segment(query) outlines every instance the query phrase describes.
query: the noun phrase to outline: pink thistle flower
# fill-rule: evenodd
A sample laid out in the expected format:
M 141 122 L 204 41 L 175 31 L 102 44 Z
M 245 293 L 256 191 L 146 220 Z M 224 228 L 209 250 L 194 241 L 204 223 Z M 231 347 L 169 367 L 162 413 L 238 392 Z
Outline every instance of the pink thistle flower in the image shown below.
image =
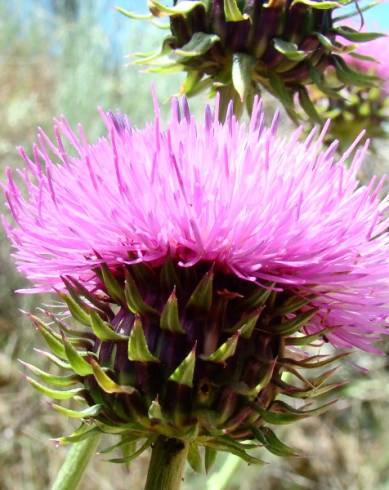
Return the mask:
M 15 250 L 15 259 L 19 269 L 34 285 L 34 291 L 64 290 L 62 276 L 70 276 L 82 282 L 91 290 L 100 283 L 93 270 L 104 261 L 113 271 L 125 264 L 145 262 L 158 267 L 170 256 L 185 269 L 201 262 L 213 263 L 216 269 L 259 284 L 276 283 L 277 288 L 303 295 L 312 294 L 312 306 L 319 309 L 305 330 L 312 333 L 332 326 L 327 338 L 338 347 L 355 347 L 376 352 L 374 345 L 387 325 L 389 288 L 388 220 L 385 216 L 389 203 L 388 197 L 380 201 L 379 194 L 384 180 L 373 178 L 367 186 L 360 185 L 357 175 L 367 147 L 357 150 L 348 169 L 344 164 L 355 148 L 350 148 L 340 160 L 335 160 L 336 143 L 324 150 L 322 143 L 326 128 L 317 139 L 314 130 L 304 143 L 299 140 L 301 129 L 288 136 L 277 135 L 277 115 L 269 128 L 265 124 L 260 102 L 256 100 L 249 124 L 237 122 L 230 105 L 225 124 L 219 123 L 217 106 L 214 112 L 207 108 L 203 122 L 195 122 L 184 98 L 181 110 L 176 99 L 172 104 L 172 117 L 166 129 L 162 129 L 158 109 L 154 121 L 143 129 L 133 128 L 124 116 L 101 112 L 107 128 L 107 136 L 92 144 L 88 144 L 81 127 L 76 134 L 63 117 L 55 121 L 56 144 L 40 130 L 31 160 L 21 148 L 26 167 L 18 172 L 26 191 L 14 179 L 10 170 L 4 189 L 15 224 L 4 223 Z M 77 156 L 66 152 L 62 136 L 73 146 Z

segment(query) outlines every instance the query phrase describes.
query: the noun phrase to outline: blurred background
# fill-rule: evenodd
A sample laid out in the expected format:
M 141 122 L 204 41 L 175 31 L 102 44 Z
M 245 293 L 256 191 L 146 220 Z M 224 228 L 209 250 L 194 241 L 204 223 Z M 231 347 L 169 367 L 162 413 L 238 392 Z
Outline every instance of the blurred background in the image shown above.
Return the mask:
M 174 75 L 159 78 L 141 73 L 136 67 L 126 67 L 125 54 L 136 51 L 149 51 L 157 47 L 165 32 L 125 18 L 113 10 L 115 4 L 134 11 L 146 11 L 146 0 L 18 0 L 11 2 L 0 0 L 0 168 L 2 175 L 6 166 L 16 167 L 21 164 L 15 147 L 22 144 L 30 152 L 37 126 L 42 126 L 50 135 L 52 117 L 64 113 L 73 125 L 80 121 L 91 139 L 98 137 L 104 131 L 96 112 L 96 106 L 127 112 L 133 124 L 140 125 L 149 118 L 152 110 L 150 86 L 154 81 L 165 115 L 168 109 L 168 97 L 177 91 L 181 77 Z M 278 460 L 259 450 L 260 456 L 271 464 L 261 468 L 248 466 L 232 457 L 220 456 L 207 485 L 204 477 L 188 472 L 184 489 L 239 490 L 389 490 L 389 364 L 387 355 L 377 358 L 362 354 L 354 354 L 338 375 L 350 381 L 334 409 L 326 415 L 304 421 L 277 431 L 288 443 L 302 451 L 305 457 Z M 10 251 L 4 236 L 0 235 L 0 490 L 42 490 L 48 488 L 65 455 L 66 448 L 57 448 L 50 439 L 71 432 L 75 427 L 74 423 L 54 413 L 47 402 L 26 383 L 18 358 L 42 365 L 42 361 L 33 349 L 41 346 L 41 340 L 19 310 L 33 311 L 44 298 L 22 296 L 14 292 L 25 284 L 15 270 L 9 257 Z M 82 485 L 82 490 L 141 489 L 149 456 L 145 455 L 128 469 L 105 462 L 103 456 L 97 456 Z M 389 5 L 383 4 L 366 13 L 365 21 L 371 27 L 389 30 Z M 387 142 L 381 141 L 379 155 L 370 156 L 366 165 L 367 174 L 380 173 L 389 167 Z M 190 104 L 199 113 L 205 100 L 197 99 Z M 270 112 L 276 105 L 269 99 L 266 104 Z

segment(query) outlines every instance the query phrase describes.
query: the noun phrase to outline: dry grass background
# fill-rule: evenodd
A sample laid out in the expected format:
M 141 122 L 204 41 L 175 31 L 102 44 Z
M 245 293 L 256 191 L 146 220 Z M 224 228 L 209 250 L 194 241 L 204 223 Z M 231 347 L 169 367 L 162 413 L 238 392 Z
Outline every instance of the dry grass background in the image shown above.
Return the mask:
M 150 31 L 111 12 L 112 1 L 83 0 L 80 12 L 74 17 L 44 7 L 44 2 L 38 0 L 10 2 L 0 1 L 0 167 L 15 166 L 19 163 L 15 146 L 21 144 L 30 148 L 35 136 L 36 126 L 42 126 L 50 132 L 51 117 L 63 112 L 73 124 L 81 120 L 91 138 L 96 137 L 102 129 L 96 117 L 96 106 L 125 110 L 136 124 L 146 120 L 151 109 L 149 86 L 152 79 L 122 66 L 120 45 L 127 51 L 147 50 L 158 44 L 159 32 Z M 293 427 L 281 428 L 286 441 L 305 452 L 305 457 L 280 460 L 263 453 L 262 457 L 271 463 L 263 468 L 249 467 L 244 463 L 237 465 L 234 459 L 220 455 L 207 490 L 389 490 L 389 364 L 387 356 L 377 359 L 358 353 L 352 357 L 353 362 L 369 370 L 356 369 L 350 364 L 341 370 L 340 376 L 351 380 L 336 407 L 327 415 L 299 423 Z M 48 488 L 65 455 L 66 448 L 56 448 L 50 439 L 70 432 L 75 425 L 53 412 L 47 402 L 24 381 L 18 358 L 43 364 L 33 349 L 42 343 L 29 323 L 25 321 L 19 309 L 33 310 L 44 298 L 20 296 L 13 292 L 24 284 L 9 259 L 9 247 L 1 234 L 0 259 L 0 490 L 42 490 Z M 82 485 L 82 490 L 141 489 L 149 455 L 144 455 L 128 469 L 107 463 L 102 456 L 96 457 Z M 178 82 L 171 77 L 158 81 L 158 91 L 163 101 L 175 90 Z M 188 471 L 184 489 L 206 489 L 205 479 Z M 366 172 L 381 171 L 387 164 L 382 156 L 370 158 Z M 112 21 L 108 28 L 104 19 L 105 11 Z

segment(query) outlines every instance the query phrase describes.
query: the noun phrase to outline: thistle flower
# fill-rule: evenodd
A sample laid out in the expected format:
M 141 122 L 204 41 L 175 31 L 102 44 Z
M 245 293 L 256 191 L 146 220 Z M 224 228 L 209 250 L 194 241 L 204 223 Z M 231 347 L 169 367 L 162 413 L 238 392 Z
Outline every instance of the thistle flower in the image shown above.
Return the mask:
M 346 63 L 353 69 L 377 77 L 378 83 L 373 87 L 353 86 L 347 83 L 339 93 L 338 97 L 328 98 L 324 93 L 317 91 L 311 91 L 311 96 L 323 118 L 332 118 L 331 130 L 328 135 L 328 140 L 338 139 L 345 148 L 365 128 L 367 137 L 373 139 L 373 151 L 375 147 L 374 143 L 377 138 L 384 138 L 387 134 L 387 125 L 389 121 L 389 57 L 387 53 L 388 39 L 386 35 L 368 43 L 360 44 L 351 52 L 344 56 Z
M 305 86 L 311 85 L 319 88 L 331 97 L 334 92 L 325 75 L 327 67 L 334 67 L 339 81 L 358 86 L 372 85 L 374 78 L 351 69 L 342 56 L 346 48 L 339 40 L 368 41 L 377 37 L 376 33 L 360 33 L 354 29 L 336 22 L 333 15 L 341 4 L 334 2 L 299 0 L 292 1 L 272 0 L 267 3 L 248 0 L 204 0 L 174 1 L 172 6 L 166 6 L 156 0 L 149 0 L 150 16 L 134 14 L 123 9 L 117 9 L 130 18 L 147 19 L 156 24 L 156 18 L 169 17 L 171 33 L 164 40 L 160 50 L 152 54 L 136 54 L 140 60 L 134 62 L 149 66 L 151 72 L 166 73 L 183 70 L 188 75 L 181 88 L 181 93 L 191 96 L 209 88 L 211 96 L 220 91 L 224 108 L 220 117 L 224 117 L 229 99 L 233 99 L 236 114 L 240 116 L 245 102 L 250 113 L 254 95 L 265 89 L 278 98 L 292 118 L 296 120 L 295 102 L 298 98 L 302 108 L 311 119 L 314 110 Z M 169 25 L 157 23 L 161 28 Z M 346 0 L 342 5 L 354 2 Z
M 121 447 L 145 438 L 135 455 L 163 437 L 177 439 L 187 445 L 192 466 L 200 467 L 199 446 L 204 446 L 208 466 L 217 450 L 230 451 L 253 463 L 257 460 L 246 451 L 254 446 L 241 442 L 249 440 L 283 456 L 293 454 L 266 425 L 291 422 L 317 412 L 293 408 L 277 395 L 308 399 L 327 393 L 340 385 L 326 382 L 333 368 L 309 380 L 301 371 L 325 366 L 338 358 L 312 354 L 312 350 L 326 340 L 337 346 L 378 352 L 374 344 L 386 327 L 389 269 L 387 220 L 388 199 L 378 200 L 382 181 L 372 180 L 368 186 L 360 186 L 356 176 L 367 147 L 357 151 L 349 169 L 342 165 L 354 149 L 350 149 L 339 162 L 334 160 L 335 146 L 321 150 L 325 129 L 317 139 L 314 131 L 304 143 L 299 142 L 300 130 L 287 137 L 277 136 L 277 118 L 266 128 L 259 100 L 255 100 L 249 124 L 238 123 L 230 105 L 224 125 L 219 122 L 218 108 L 206 110 L 204 121 L 196 124 L 184 99 L 181 106 L 173 99 L 171 122 L 162 130 L 157 108 L 154 122 L 141 130 L 133 128 L 124 115 L 101 113 L 109 135 L 89 145 L 80 127 L 77 135 L 63 118 L 55 122 L 56 144 L 41 131 L 31 159 L 21 150 L 27 168 L 19 172 L 26 194 L 9 173 L 5 191 L 15 224 L 4 224 L 13 243 L 19 270 L 33 282 L 36 291 L 56 291 L 67 307 L 63 315 L 47 310 L 48 322 L 32 315 L 32 320 L 53 352 L 45 355 L 71 373 L 61 378 L 27 365 L 39 379 L 54 385 L 79 387 L 55 390 L 31 379 L 36 389 L 56 399 L 82 398 L 88 406 L 80 412 L 57 405 L 53 406 L 62 413 L 94 422 L 95 426 L 84 425 L 72 435 L 59 440 L 64 443 L 78 441 L 97 431 L 122 434 Z M 77 153 L 66 153 L 63 135 Z

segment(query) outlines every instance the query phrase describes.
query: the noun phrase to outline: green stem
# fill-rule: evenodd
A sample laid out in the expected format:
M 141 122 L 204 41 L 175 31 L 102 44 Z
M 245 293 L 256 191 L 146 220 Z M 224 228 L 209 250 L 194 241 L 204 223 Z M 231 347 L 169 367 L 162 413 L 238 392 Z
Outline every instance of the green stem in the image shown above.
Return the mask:
M 155 443 L 153 447 L 148 473 L 145 490 L 179 490 L 181 486 L 186 461 L 188 453 L 188 443 L 177 439 L 170 439 L 160 436 Z
M 97 447 L 102 435 L 98 434 L 88 437 L 88 438 L 73 445 L 70 449 L 53 485 L 51 490 L 76 490 L 92 457 L 96 452 Z

